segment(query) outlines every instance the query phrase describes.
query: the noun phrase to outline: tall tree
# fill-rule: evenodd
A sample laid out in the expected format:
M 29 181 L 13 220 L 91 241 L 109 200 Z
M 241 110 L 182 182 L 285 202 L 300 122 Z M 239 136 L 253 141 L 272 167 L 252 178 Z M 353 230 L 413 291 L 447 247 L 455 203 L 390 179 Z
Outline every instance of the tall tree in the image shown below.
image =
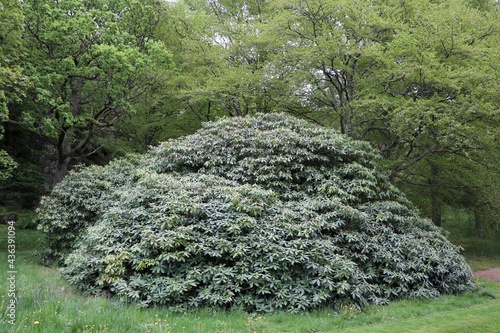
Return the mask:
M 155 28 L 162 17 L 162 4 L 155 0 L 112 0 L 108 1 L 80 0 L 28 0 L 23 2 L 25 17 L 25 27 L 24 42 L 28 50 L 26 58 L 26 73 L 34 82 L 34 88 L 30 93 L 31 100 L 22 115 L 22 121 L 55 146 L 57 153 L 54 184 L 62 180 L 71 161 L 93 154 L 99 148 L 99 138 L 107 135 L 117 122 L 134 113 L 134 105 L 165 77 L 161 73 L 171 65 L 171 56 L 164 44 L 154 39 Z
M 462 0 L 442 1 L 389 1 L 377 2 L 367 1 L 355 2 L 339 0 L 297 0 L 284 2 L 276 1 L 271 33 L 281 32 L 282 38 L 279 42 L 283 50 L 281 59 L 275 62 L 275 68 L 292 84 L 283 99 L 323 119 L 331 119 L 342 132 L 353 137 L 372 141 L 389 160 L 392 179 L 415 182 L 411 179 L 419 171 L 425 171 L 418 177 L 428 179 L 424 184 L 429 190 L 428 196 L 432 198 L 433 218 L 438 225 L 440 220 L 440 203 L 445 201 L 438 189 L 443 186 L 440 175 L 445 171 L 450 172 L 461 164 L 442 164 L 440 159 L 459 157 L 473 162 L 473 152 L 493 150 L 498 143 L 499 99 L 497 92 L 499 88 L 499 41 L 500 25 L 498 6 L 493 6 L 493 2 L 485 9 L 479 9 Z M 492 158 L 487 154 L 475 154 L 484 158 Z M 420 167 L 421 163 L 429 164 L 429 168 Z M 447 184 L 450 189 L 458 184 Z M 448 170 L 440 170 L 444 165 Z
M 261 34 L 264 18 L 268 13 L 264 10 L 266 1 L 209 1 L 190 0 L 171 5 L 171 16 L 175 18 L 168 23 L 168 34 L 164 37 L 177 42 L 176 63 L 179 67 L 180 74 L 176 79 L 176 88 L 187 110 L 194 112 L 200 119 L 205 121 L 221 116 L 241 116 L 258 112 L 269 112 L 275 109 L 276 103 L 270 82 L 275 79 L 267 75 L 269 59 L 273 51 L 270 45 L 270 39 Z
M 287 82 L 289 88 L 282 98 L 284 107 L 295 113 L 311 113 L 324 121 L 328 119 L 345 134 L 358 138 L 358 129 L 361 124 L 357 124 L 353 103 L 363 95 L 362 83 L 369 81 L 377 65 L 373 58 L 375 53 L 382 48 L 382 44 L 391 36 L 398 23 L 394 21 L 385 20 L 379 13 L 386 8 L 382 3 L 375 4 L 340 0 L 299 0 L 295 1 L 273 1 L 274 14 L 266 34 L 277 37 L 275 47 L 280 49 L 274 61 L 274 74 Z
M 484 188 L 484 182 L 479 177 L 468 184 L 457 178 L 442 176 L 448 174 L 463 174 L 465 170 L 473 170 L 497 163 L 499 156 L 490 153 L 498 149 L 498 125 L 500 120 L 498 95 L 500 68 L 499 48 L 500 34 L 499 13 L 497 9 L 482 11 L 469 6 L 466 2 L 458 0 L 438 3 L 423 2 L 401 12 L 400 20 L 405 23 L 403 31 L 385 45 L 386 49 L 380 55 L 381 71 L 373 83 L 380 88 L 373 90 L 369 100 L 359 102 L 373 110 L 379 110 L 364 129 L 367 138 L 375 139 L 382 151 L 392 160 L 391 176 L 402 181 L 429 189 L 431 216 L 436 224 L 441 224 L 441 207 L 443 203 L 452 202 L 457 193 L 470 193 L 468 208 L 474 200 L 476 206 L 484 206 L 484 198 L 477 189 Z M 429 169 L 417 167 L 419 163 L 429 164 Z M 428 182 L 418 182 L 415 178 L 427 178 Z M 472 172 L 473 177 L 484 173 Z M 426 170 L 424 174 L 418 174 L 421 170 Z
M 0 0 L 0 124 L 0 141 L 3 137 L 4 133 L 3 123 L 8 121 L 9 117 L 9 105 L 18 101 L 23 96 L 26 85 L 26 79 L 22 74 L 22 70 L 20 66 L 20 57 L 23 49 L 21 38 L 23 18 L 20 2 L 9 0 Z M 0 181 L 9 177 L 16 164 L 12 158 L 5 150 L 0 149 Z

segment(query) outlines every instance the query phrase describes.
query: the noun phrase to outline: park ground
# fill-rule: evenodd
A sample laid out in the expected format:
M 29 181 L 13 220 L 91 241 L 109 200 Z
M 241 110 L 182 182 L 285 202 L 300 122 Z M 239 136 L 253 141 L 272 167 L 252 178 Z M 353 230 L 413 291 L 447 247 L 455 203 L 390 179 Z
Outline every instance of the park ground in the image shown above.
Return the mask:
M 229 333 L 318 332 L 470 332 L 500 333 L 500 321 L 497 316 L 500 311 L 500 244 L 497 238 L 481 239 L 473 238 L 465 221 L 453 223 L 444 227 L 450 230 L 450 240 L 464 248 L 464 255 L 477 276 L 475 280 L 477 291 L 459 295 L 448 295 L 433 299 L 395 302 L 386 306 L 370 306 L 361 311 L 347 307 L 338 312 L 328 309 L 317 310 L 311 313 L 297 314 L 280 313 L 274 314 L 250 314 L 242 312 L 226 312 L 210 309 L 203 309 L 185 313 L 174 313 L 164 308 L 140 309 L 134 306 L 103 298 L 80 296 L 60 276 L 57 268 L 46 267 L 39 264 L 34 253 L 40 246 L 41 233 L 35 230 L 15 229 L 15 270 L 8 266 L 8 226 L 0 224 L 0 279 L 0 332 L 71 332 L 78 333 L 141 332 L 145 333 L 168 332 L 198 333 L 211 332 Z M 10 275 L 16 275 L 14 292 L 17 298 L 15 321 L 11 322 L 9 306 L 12 293 Z

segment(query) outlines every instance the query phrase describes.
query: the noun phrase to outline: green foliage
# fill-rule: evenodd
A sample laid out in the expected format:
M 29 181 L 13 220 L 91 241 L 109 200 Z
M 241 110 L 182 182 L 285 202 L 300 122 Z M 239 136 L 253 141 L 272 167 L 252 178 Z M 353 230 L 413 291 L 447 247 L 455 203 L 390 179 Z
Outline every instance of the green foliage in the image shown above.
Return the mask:
M 37 228 L 36 221 L 37 217 L 37 213 L 35 211 L 31 210 L 22 210 L 18 212 L 17 211 L 17 215 L 16 228 L 21 229 L 35 229 Z
M 386 306 L 369 306 L 361 310 L 352 305 L 342 307 L 337 311 L 327 308 L 307 313 L 292 314 L 283 312 L 268 314 L 247 313 L 243 311 L 227 311 L 211 308 L 175 313 L 166 307 L 155 307 L 144 309 L 104 297 L 82 297 L 62 279 L 57 269 L 40 266 L 32 259 L 32 251 L 40 247 L 41 232 L 29 230 L 16 230 L 16 266 L 18 287 L 16 293 L 18 301 L 15 325 L 7 322 L 10 318 L 3 313 L 0 319 L 0 331 L 16 333 L 91 332 L 121 333 L 125 332 L 176 333 L 183 332 L 209 333 L 220 332 L 230 333 L 337 332 L 422 332 L 422 330 L 441 333 L 460 330 L 466 321 L 466 327 L 472 331 L 497 333 L 499 325 L 496 315 L 500 309 L 500 303 L 492 299 L 493 294 L 498 299 L 500 295 L 500 283 L 481 280 L 478 284 L 478 291 L 455 295 L 443 296 L 438 299 L 404 301 L 394 302 Z M 0 225 L 0 256 L 7 256 L 7 225 Z M 4 309 L 8 304 L 9 283 L 1 282 L 0 287 L 0 306 Z M 483 262 L 485 268 L 498 267 L 498 261 L 491 257 Z M 0 260 L 0 271 L 8 271 L 8 260 Z
M 331 130 L 314 126 L 305 121 L 301 121 L 281 115 L 267 115 L 260 118 L 226 119 L 216 123 L 207 123 L 202 130 L 193 135 L 169 142 L 152 149 L 151 156 L 157 160 L 152 162 L 160 172 L 178 171 L 199 172 L 219 175 L 238 182 L 264 185 L 285 195 L 299 191 L 304 192 L 313 191 L 327 179 L 333 182 L 339 181 L 337 174 L 345 174 L 345 178 L 354 177 L 359 173 L 368 173 L 370 169 L 376 168 L 374 160 L 378 158 L 366 142 L 354 141 L 339 135 L 333 135 Z M 373 176 L 372 182 L 377 182 L 377 176 Z M 353 183 L 345 186 L 357 186 Z
M 470 268 L 441 230 L 419 217 L 418 213 L 380 171 L 376 162 L 377 156 L 367 143 L 355 141 L 337 133 L 282 114 L 273 114 L 250 118 L 235 118 L 207 124 L 195 134 L 165 143 L 134 162 L 117 161 L 105 167 L 88 168 L 72 174 L 54 189 L 54 196 L 44 199 L 39 211 L 41 228 L 54 255 L 65 259 L 63 272 L 66 278 L 81 290 L 94 294 L 106 293 L 146 306 L 162 304 L 179 309 L 208 306 L 256 311 L 297 311 L 329 306 L 364 306 L 369 303 L 383 304 L 394 299 L 435 297 L 443 293 L 456 293 L 473 289 Z
M 22 75 L 22 69 L 19 62 L 23 48 L 21 38 L 23 16 L 19 1 L 1 0 L 0 3 L 0 125 L 0 140 L 4 135 L 3 123 L 9 120 L 9 104 L 16 102 L 24 95 L 24 90 L 26 87 L 26 77 Z M 4 150 L 0 148 L 0 181 L 8 179 L 17 165 L 11 156 Z
M 292 114 L 305 115 L 323 124 L 331 124 L 350 137 L 370 141 L 385 156 L 384 166 L 391 170 L 391 180 L 404 183 L 406 192 L 425 199 L 435 223 L 440 224 L 439 204 L 452 202 L 467 189 L 469 201 L 457 204 L 460 208 L 480 207 L 487 225 L 493 225 L 491 217 L 498 215 L 495 198 L 489 199 L 480 192 L 490 192 L 493 186 L 484 187 L 490 173 L 497 178 L 498 173 L 482 169 L 479 176 L 470 169 L 481 169 L 481 165 L 498 165 L 498 157 L 492 157 L 490 152 L 498 151 L 499 105 L 498 90 L 500 33 L 498 2 L 486 0 L 466 0 L 432 1 L 427 0 L 360 2 L 340 0 L 305 0 L 235 1 L 211 1 L 188 0 L 169 5 L 169 14 L 173 19 L 163 24 L 161 37 L 173 45 L 179 69 L 173 88 L 177 93 L 182 108 L 193 112 L 201 119 L 215 119 L 221 115 L 242 115 L 283 110 Z M 462 177 L 437 177 L 428 164 L 436 165 L 442 175 L 465 175 L 469 181 L 464 182 Z M 476 167 L 463 167 L 472 164 Z
M 12 173 L 11 177 L 5 180 L 0 179 L 0 191 L 2 191 L 2 195 L 7 197 L 12 200 L 16 200 L 22 204 L 27 206 L 34 205 L 42 194 L 43 183 L 45 179 L 42 173 L 40 166 L 33 163 L 27 160 L 21 159 L 17 161 L 17 168 Z
M 6 121 L 8 118 L 8 103 L 16 101 L 20 98 L 23 93 L 22 89 L 25 78 L 22 75 L 22 70 L 19 64 L 19 59 L 22 54 L 22 45 L 21 38 L 23 15 L 20 6 L 20 1 L 1 0 L 0 3 L 0 92 L 0 121 Z M 0 129 L 1 133 L 3 133 L 3 128 Z
M 180 72 L 174 79 L 176 95 L 181 101 L 184 108 L 194 113 L 203 120 L 212 120 L 222 115 L 240 116 L 273 111 L 279 103 L 275 92 L 281 84 L 280 80 L 271 76 L 273 69 L 267 65 L 274 51 L 272 43 L 275 37 L 266 36 L 261 33 L 265 28 L 267 1 L 223 1 L 211 2 L 195 0 L 173 2 L 169 7 L 169 15 L 172 19 L 164 23 L 162 38 L 171 43 L 176 51 L 175 60 Z
M 71 159 L 90 155 L 99 148 L 99 140 L 110 135 L 110 129 L 121 120 L 133 116 L 136 105 L 152 91 L 153 87 L 165 80 L 164 74 L 171 65 L 171 56 L 164 44 L 154 38 L 154 30 L 161 17 L 161 3 L 155 0 L 141 1 L 114 0 L 105 2 L 68 0 L 60 1 L 23 1 L 26 31 L 24 42 L 29 51 L 26 58 L 26 72 L 34 83 L 21 122 L 29 130 L 36 131 L 49 143 L 56 145 L 58 154 L 55 182 L 60 181 L 64 176 Z
M 9 179 L 12 175 L 13 171 L 17 168 L 17 164 L 14 160 L 8 153 L 3 150 L 0 150 L 0 181 L 5 181 Z
M 78 238 L 81 231 L 93 224 L 104 210 L 112 203 L 115 189 L 132 182 L 134 171 L 138 166 L 135 157 L 130 157 L 114 161 L 106 166 L 93 166 L 76 170 L 79 172 L 71 172 L 60 185 L 54 188 L 50 196 L 41 199 L 37 223 L 38 229 L 46 233 L 45 242 L 46 248 L 41 253 L 43 261 L 47 263 L 61 262 Z

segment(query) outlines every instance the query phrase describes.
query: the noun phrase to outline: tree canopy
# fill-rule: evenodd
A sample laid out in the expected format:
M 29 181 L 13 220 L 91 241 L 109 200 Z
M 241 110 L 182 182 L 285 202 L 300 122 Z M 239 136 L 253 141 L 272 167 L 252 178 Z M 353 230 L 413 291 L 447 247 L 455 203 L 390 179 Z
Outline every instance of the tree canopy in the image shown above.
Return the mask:
M 0 127 L 0 139 L 2 139 L 4 132 L 3 123 L 7 121 L 9 117 L 9 104 L 16 102 L 24 95 L 24 90 L 26 86 L 25 78 L 22 74 L 22 69 L 20 65 L 20 57 L 22 53 L 23 47 L 21 39 L 23 16 L 19 1 L 0 0 L 0 5 L 0 104 L 0 122 L 3 124 Z M 4 150 L 0 148 L 0 181 L 10 177 L 12 170 L 16 167 L 16 163 L 8 153 Z
M 336 129 L 352 138 L 370 142 L 385 159 L 379 163 L 389 172 L 391 182 L 398 185 L 437 225 L 441 223 L 445 205 L 463 209 L 476 219 L 477 229 L 498 230 L 499 196 L 498 183 L 490 180 L 498 178 L 499 144 L 500 6 L 495 0 L 406 1 L 282 0 L 241 0 L 125 1 L 30 0 L 1 3 L 2 35 L 0 77 L 1 116 L 5 130 L 0 142 L 2 177 L 13 175 L 8 181 L 0 181 L 2 191 L 37 193 L 51 188 L 48 179 L 57 184 L 75 164 L 105 164 L 117 156 L 148 151 L 148 146 L 195 131 L 203 121 L 261 113 L 284 112 Z M 26 181 L 25 175 L 36 169 L 38 183 Z
M 440 225 L 442 205 L 456 203 L 453 198 L 465 190 L 470 190 L 478 184 L 466 184 L 450 177 L 440 178 L 445 174 L 460 173 L 463 165 L 472 163 L 483 170 L 480 174 L 497 173 L 499 123 L 498 76 L 499 8 L 497 2 L 443 1 L 420 0 L 411 2 L 389 1 L 375 3 L 334 0 L 302 1 L 250 1 L 242 5 L 237 1 L 220 1 L 216 2 L 190 1 L 175 8 L 183 15 L 182 24 L 174 20 L 172 29 L 188 40 L 178 42 L 186 48 L 179 59 L 180 67 L 184 63 L 201 75 L 198 80 L 189 75 L 181 91 L 190 109 L 209 118 L 222 114 L 242 115 L 254 112 L 282 111 L 309 118 L 334 127 L 351 137 L 371 141 L 388 161 L 384 164 L 391 170 L 391 179 L 410 191 L 422 193 L 426 188 L 434 222 Z M 199 53 L 189 52 L 190 48 L 198 49 Z M 493 197 L 491 203 L 497 202 L 499 197 Z
M 70 160 L 91 154 L 100 147 L 98 139 L 107 133 L 120 120 L 133 113 L 135 103 L 158 83 L 162 73 L 171 66 L 171 56 L 162 42 L 154 39 L 155 28 L 161 18 L 160 5 L 157 1 L 125 1 L 117 0 L 104 2 L 86 1 L 24 1 L 25 29 L 24 41 L 28 50 L 26 72 L 34 85 L 28 103 L 30 111 L 24 111 L 21 116 L 22 122 L 29 125 L 57 148 L 55 183 L 59 182 L 65 175 Z

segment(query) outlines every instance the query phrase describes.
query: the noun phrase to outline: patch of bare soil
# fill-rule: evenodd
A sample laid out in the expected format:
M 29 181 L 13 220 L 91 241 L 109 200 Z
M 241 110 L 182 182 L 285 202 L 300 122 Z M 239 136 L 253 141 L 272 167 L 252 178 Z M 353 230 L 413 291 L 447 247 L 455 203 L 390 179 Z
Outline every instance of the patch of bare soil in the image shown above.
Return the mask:
M 474 272 L 474 275 L 481 278 L 489 280 L 494 281 L 500 282 L 500 268 L 493 268 L 491 269 L 479 271 Z

